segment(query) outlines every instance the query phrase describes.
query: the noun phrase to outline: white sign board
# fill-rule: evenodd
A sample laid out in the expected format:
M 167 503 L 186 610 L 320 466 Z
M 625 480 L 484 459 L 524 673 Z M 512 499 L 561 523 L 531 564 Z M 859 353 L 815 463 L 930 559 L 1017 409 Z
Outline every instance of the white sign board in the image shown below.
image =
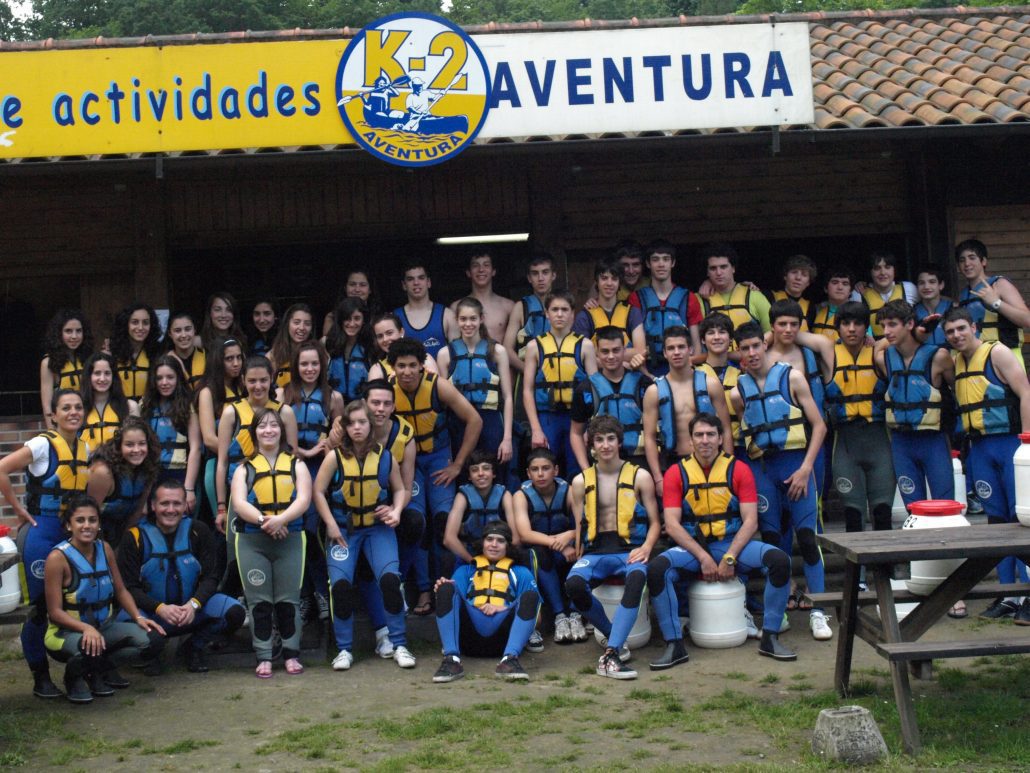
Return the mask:
M 507 34 L 472 36 L 487 60 L 493 83 L 491 108 L 479 137 L 511 137 L 800 124 L 814 122 L 809 36 L 807 23 L 788 23 Z

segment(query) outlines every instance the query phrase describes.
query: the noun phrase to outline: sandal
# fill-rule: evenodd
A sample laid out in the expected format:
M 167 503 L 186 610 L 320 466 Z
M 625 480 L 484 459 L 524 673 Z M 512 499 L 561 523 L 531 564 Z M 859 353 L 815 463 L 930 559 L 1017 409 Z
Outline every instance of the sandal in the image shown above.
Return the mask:
M 304 667 L 297 658 L 290 658 L 285 661 L 285 669 L 288 674 L 293 675 L 297 675 L 303 673 Z
M 428 590 L 420 594 L 418 603 L 416 605 L 412 610 L 412 614 L 419 616 L 428 616 L 433 610 L 433 605 L 431 593 Z
M 265 679 L 273 677 L 272 668 L 272 663 L 269 661 L 260 661 L 257 666 L 255 672 L 256 677 Z
M 788 598 L 787 611 L 791 610 L 810 611 L 813 607 L 811 603 L 804 597 L 804 592 L 795 587 Z
M 968 617 L 968 613 L 964 601 L 959 601 L 949 610 L 947 614 L 950 618 L 957 619 L 962 619 Z

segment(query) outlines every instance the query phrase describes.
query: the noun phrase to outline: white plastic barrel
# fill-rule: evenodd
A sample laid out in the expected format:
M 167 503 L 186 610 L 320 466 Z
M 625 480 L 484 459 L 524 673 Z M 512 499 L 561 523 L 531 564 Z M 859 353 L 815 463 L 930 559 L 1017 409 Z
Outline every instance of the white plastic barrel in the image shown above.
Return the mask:
M 17 562 L 0 574 L 0 614 L 5 614 L 14 611 L 21 602 L 21 587 L 19 571 L 21 563 Z M 18 552 L 15 543 L 9 536 L 10 530 L 8 526 L 0 526 L 0 555 L 6 557 L 12 554 L 17 555 Z
M 626 644 L 630 650 L 637 650 L 646 646 L 650 640 L 652 630 L 648 592 L 645 586 L 636 620 L 627 638 Z M 601 603 L 609 620 L 613 620 L 616 612 L 621 603 L 625 587 L 623 578 L 611 578 L 593 590 L 593 594 Z M 595 629 L 594 633 L 596 641 L 601 644 L 604 636 L 600 631 Z
M 690 584 L 688 593 L 690 610 L 690 636 L 695 645 L 704 648 L 730 648 L 742 645 L 747 640 L 747 627 L 745 619 L 745 586 L 735 578 L 727 581 L 710 583 L 699 579 Z
M 963 469 L 959 450 L 952 450 L 951 454 L 952 458 L 953 475 L 954 483 L 954 497 L 962 506 L 962 514 L 966 513 L 968 505 L 967 500 L 967 482 Z
M 909 508 L 911 514 L 903 526 L 904 529 L 923 529 L 957 527 L 966 527 L 970 524 L 963 514 L 961 503 L 953 500 L 928 500 L 914 503 Z M 965 559 L 937 559 L 911 562 L 910 577 L 905 583 L 909 591 L 918 595 L 928 595 L 963 563 Z
M 1015 510 L 1019 521 L 1022 525 L 1030 527 L 1030 433 L 1020 434 L 1021 444 L 1014 455 L 1013 460 L 1015 475 Z

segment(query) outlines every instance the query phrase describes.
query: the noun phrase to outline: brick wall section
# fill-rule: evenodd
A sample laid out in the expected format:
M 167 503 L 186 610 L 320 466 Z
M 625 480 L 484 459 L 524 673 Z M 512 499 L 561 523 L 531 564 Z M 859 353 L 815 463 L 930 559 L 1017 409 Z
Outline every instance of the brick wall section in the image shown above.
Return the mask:
M 25 441 L 39 434 L 43 429 L 42 417 L 37 416 L 25 416 L 21 417 L 0 417 L 0 457 L 3 457 L 23 446 Z M 15 526 L 17 522 L 12 509 L 6 502 L 0 506 L 0 524 Z M 25 483 L 25 473 L 19 473 L 11 476 L 16 494 L 20 497 L 24 497 Z

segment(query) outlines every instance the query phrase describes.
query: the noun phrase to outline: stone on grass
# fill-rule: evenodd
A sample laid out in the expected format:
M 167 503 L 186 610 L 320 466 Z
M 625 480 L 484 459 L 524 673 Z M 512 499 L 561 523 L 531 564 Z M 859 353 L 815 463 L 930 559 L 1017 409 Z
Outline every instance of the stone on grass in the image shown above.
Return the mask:
M 880 732 L 870 712 L 863 707 L 854 705 L 822 710 L 818 717 L 812 741 L 813 751 L 821 757 L 851 765 L 863 765 L 875 763 L 887 755 L 887 748 Z

